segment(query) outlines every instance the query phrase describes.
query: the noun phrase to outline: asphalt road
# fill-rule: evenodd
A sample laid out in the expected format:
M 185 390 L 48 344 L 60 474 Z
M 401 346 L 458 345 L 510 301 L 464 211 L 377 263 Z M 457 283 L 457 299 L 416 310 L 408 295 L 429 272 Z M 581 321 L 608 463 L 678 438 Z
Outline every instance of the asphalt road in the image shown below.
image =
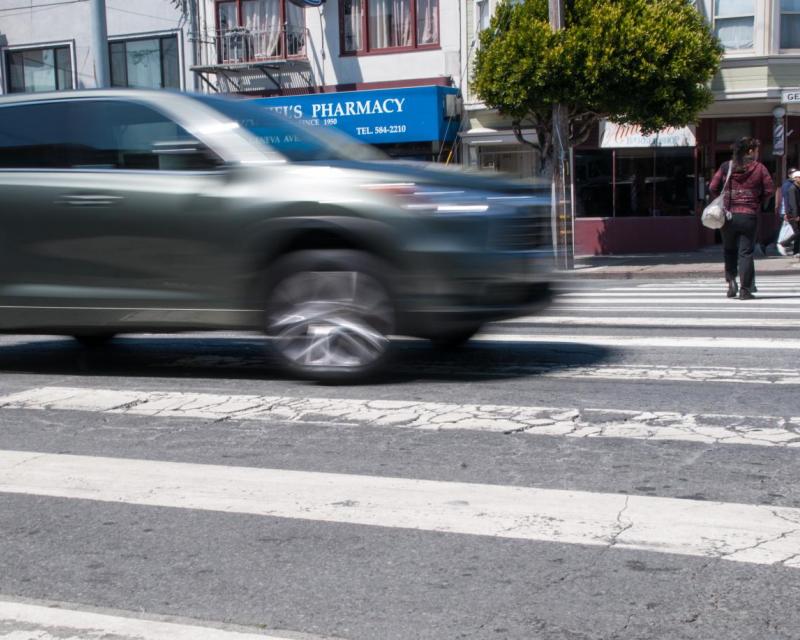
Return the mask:
M 756 301 L 727 300 L 719 280 L 566 282 L 555 306 L 541 317 L 494 325 L 459 351 L 437 351 L 425 342 L 399 340 L 390 372 L 365 386 L 322 386 L 290 379 L 277 372 L 257 335 L 121 336 L 103 350 L 87 350 L 65 337 L 0 336 L 0 639 L 163 638 L 519 639 L 800 639 L 800 298 L 800 277 L 764 276 Z

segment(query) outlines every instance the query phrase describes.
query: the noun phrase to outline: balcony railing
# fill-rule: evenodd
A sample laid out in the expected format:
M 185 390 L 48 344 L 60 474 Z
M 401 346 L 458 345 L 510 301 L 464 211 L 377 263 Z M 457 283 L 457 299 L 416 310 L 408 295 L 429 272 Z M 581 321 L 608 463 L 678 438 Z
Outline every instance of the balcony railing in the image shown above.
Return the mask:
M 236 27 L 231 29 L 217 31 L 215 35 L 215 47 L 217 55 L 217 62 L 224 64 L 257 62 L 295 58 L 306 58 L 307 31 L 305 28 L 289 27 L 261 30 L 242 27 Z

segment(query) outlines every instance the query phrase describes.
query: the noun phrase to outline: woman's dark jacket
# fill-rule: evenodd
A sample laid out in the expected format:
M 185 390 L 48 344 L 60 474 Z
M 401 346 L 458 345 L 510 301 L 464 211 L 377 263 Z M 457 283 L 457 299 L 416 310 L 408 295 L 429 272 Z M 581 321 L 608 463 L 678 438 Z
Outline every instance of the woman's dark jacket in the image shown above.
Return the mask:
M 725 189 L 724 205 L 731 213 L 738 214 L 755 215 L 759 213 L 763 205 L 767 203 L 772 196 L 774 191 L 773 181 L 766 167 L 758 161 L 752 160 L 742 166 L 733 168 L 730 179 Z M 724 162 L 715 174 L 709 186 L 710 194 L 715 198 L 719 195 L 726 179 L 729 162 Z

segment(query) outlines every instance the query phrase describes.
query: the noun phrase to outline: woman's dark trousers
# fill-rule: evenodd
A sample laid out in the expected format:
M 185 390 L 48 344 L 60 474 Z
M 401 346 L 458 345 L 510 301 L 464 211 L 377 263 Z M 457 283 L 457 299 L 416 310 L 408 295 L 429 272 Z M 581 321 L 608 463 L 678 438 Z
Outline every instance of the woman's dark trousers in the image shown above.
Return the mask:
M 731 282 L 740 276 L 740 284 L 741 288 L 748 291 L 752 290 L 754 279 L 754 261 L 753 256 L 757 224 L 757 216 L 746 214 L 733 214 L 732 218 L 725 223 L 721 230 L 723 245 L 726 281 Z

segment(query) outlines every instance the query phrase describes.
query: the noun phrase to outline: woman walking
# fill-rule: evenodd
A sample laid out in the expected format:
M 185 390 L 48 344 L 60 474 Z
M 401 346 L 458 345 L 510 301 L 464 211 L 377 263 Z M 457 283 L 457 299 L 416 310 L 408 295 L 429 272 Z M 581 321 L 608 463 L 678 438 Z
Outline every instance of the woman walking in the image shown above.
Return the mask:
M 724 192 L 724 205 L 729 214 L 729 218 L 721 229 L 723 243 L 725 274 L 728 285 L 727 296 L 731 298 L 738 296 L 740 300 L 752 299 L 755 273 L 753 255 L 757 231 L 758 215 L 763 205 L 769 201 L 774 189 L 773 181 L 766 167 L 758 161 L 760 143 L 756 138 L 744 137 L 733 144 L 733 160 L 722 164 L 715 174 L 708 188 L 713 198 Z M 736 284 L 739 276 L 741 286 Z

